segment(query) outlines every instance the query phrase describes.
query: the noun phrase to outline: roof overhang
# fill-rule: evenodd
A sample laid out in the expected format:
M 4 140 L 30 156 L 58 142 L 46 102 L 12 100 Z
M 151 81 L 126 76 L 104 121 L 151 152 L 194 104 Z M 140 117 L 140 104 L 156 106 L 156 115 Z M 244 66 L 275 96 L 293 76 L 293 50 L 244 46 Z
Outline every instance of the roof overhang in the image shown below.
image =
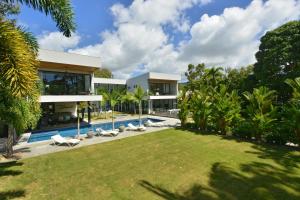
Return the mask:
M 56 66 L 59 68 L 63 67 L 70 68 L 75 68 L 77 67 L 82 69 L 83 68 L 94 70 L 101 67 L 101 62 L 100 58 L 96 57 L 88 56 L 72 53 L 61 52 L 48 50 L 40 49 L 38 54 L 38 58 L 42 63 L 46 63 L 48 67 L 49 66 Z
M 126 80 L 124 79 L 118 79 L 102 78 L 94 78 L 93 82 L 95 83 L 102 84 L 109 84 L 122 85 L 126 85 Z
M 149 79 L 167 80 L 179 81 L 181 80 L 181 76 L 179 75 L 173 74 L 159 73 L 153 72 L 149 72 Z
M 79 102 L 96 101 L 102 101 L 102 95 L 43 95 L 41 96 L 40 97 L 40 102 L 43 103 L 64 102 Z

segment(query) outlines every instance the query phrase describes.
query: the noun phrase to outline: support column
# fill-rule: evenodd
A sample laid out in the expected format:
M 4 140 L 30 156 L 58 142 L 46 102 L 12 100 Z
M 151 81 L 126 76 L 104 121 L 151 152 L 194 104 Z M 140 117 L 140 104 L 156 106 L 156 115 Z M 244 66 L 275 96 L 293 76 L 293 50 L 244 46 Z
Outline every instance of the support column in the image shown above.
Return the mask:
M 148 101 L 148 114 L 151 114 L 152 110 L 152 100 L 150 98 Z
M 88 103 L 88 123 L 91 123 L 91 104 L 89 100 Z

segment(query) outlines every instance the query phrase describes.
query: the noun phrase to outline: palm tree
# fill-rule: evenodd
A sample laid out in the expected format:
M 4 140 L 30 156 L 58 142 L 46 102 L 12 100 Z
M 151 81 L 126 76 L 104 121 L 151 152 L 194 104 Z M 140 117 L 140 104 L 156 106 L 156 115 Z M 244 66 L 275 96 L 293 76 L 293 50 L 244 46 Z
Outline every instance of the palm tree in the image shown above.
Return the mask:
M 46 15 L 50 15 L 54 21 L 55 21 L 58 28 L 65 36 L 70 37 L 71 33 L 75 31 L 75 23 L 73 22 L 74 14 L 72 10 L 71 4 L 69 0 L 2 0 L 2 1 L 12 5 L 16 5 L 21 4 L 26 5 L 29 7 L 44 13 Z
M 134 91 L 132 94 L 132 98 L 131 98 L 133 102 L 137 103 L 139 107 L 139 126 L 141 127 L 142 124 L 141 120 L 142 110 L 142 102 L 148 95 L 148 93 L 143 90 L 141 86 L 138 86 Z
M 222 76 L 221 70 L 222 72 L 223 68 L 221 67 L 216 67 L 218 68 L 213 67 L 211 68 L 206 70 L 206 78 L 208 82 L 207 84 L 212 86 L 213 88 L 217 86 Z
M 119 90 L 112 90 L 111 92 L 107 92 L 103 93 L 103 96 L 105 100 L 109 102 L 112 110 L 112 130 L 114 130 L 115 129 L 114 124 L 114 108 L 117 103 L 121 101 L 121 94 Z
M 77 104 L 77 138 L 80 138 L 80 115 L 79 117 L 80 112 L 84 112 L 84 109 L 88 106 L 87 102 L 80 102 L 78 103 Z M 82 115 L 82 118 L 84 118 L 84 115 Z
M 1 95 L 5 93 L 8 99 L 12 99 L 15 101 L 22 102 L 25 100 L 32 105 L 31 106 L 38 104 L 39 89 L 37 85 L 38 80 L 37 65 L 38 67 L 37 54 L 38 46 L 35 38 L 29 33 L 17 27 L 15 21 L 5 18 L 7 14 L 17 14 L 10 12 L 10 8 L 8 9 L 1 10 L 0 17 L 0 87 Z M 56 23 L 59 30 L 62 31 L 65 36 L 70 36 L 75 29 L 75 26 L 73 20 L 73 14 L 69 0 L 2 0 L 0 3 L 5 3 L 10 6 L 15 7 L 19 4 L 24 4 L 47 15 L 50 15 Z M 7 157 L 12 157 L 12 133 L 15 132 L 15 126 L 27 124 L 27 119 L 14 117 L 14 112 L 5 112 L 13 110 L 16 112 L 22 113 L 24 108 L 17 103 L 5 103 L 3 100 L 0 104 L 2 107 L 0 115 L 1 120 L 5 120 L 7 117 L 13 119 L 6 122 L 9 126 L 7 147 L 8 151 Z M 39 109 L 29 109 L 30 112 L 39 112 Z M 38 117 L 40 113 L 32 113 L 32 115 Z M 10 113 L 11 116 L 6 115 Z M 23 129 L 19 129 L 20 132 Z

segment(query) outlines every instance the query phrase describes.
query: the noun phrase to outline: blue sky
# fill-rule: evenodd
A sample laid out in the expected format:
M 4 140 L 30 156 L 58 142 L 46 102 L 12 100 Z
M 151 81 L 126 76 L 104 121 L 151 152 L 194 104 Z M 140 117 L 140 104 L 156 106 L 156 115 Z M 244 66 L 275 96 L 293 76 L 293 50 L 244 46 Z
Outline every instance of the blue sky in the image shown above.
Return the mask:
M 290 20 L 299 19 L 300 0 L 186 0 L 145 0 L 137 0 L 133 1 L 125 0 L 90 0 L 86 1 L 78 0 L 72 0 L 77 28 L 72 38 L 65 38 L 60 34 L 51 18 L 44 15 L 25 6 L 21 8 L 21 13 L 18 17 L 19 23 L 25 26 L 38 37 L 41 47 L 49 49 L 79 53 L 101 57 L 103 61 L 103 66 L 112 70 L 117 77 L 127 77 L 131 75 L 148 71 L 183 73 L 186 69 L 187 64 L 191 63 L 195 64 L 203 62 L 210 66 L 238 67 L 255 62 L 254 53 L 258 50 L 259 39 L 265 31 L 272 29 Z
M 128 7 L 132 2 L 131 0 L 88 0 L 88 2 L 80 0 L 72 0 L 72 5 L 74 9 L 76 26 L 77 26 L 77 32 L 85 36 L 85 38 L 80 42 L 80 46 L 83 46 L 96 43 L 102 40 L 99 36 L 99 33 L 107 29 L 114 30 L 115 28 L 113 25 L 113 17 L 110 11 L 110 7 L 116 3 L 120 3 Z M 18 18 L 20 21 L 28 26 L 30 31 L 34 33 L 37 36 L 42 34 L 43 32 L 48 31 L 50 32 L 57 31 L 55 24 L 51 18 L 51 17 L 45 15 L 26 6 L 22 6 L 21 13 Z M 240 7 L 244 7 L 248 5 L 252 0 L 214 0 L 213 2 L 203 6 L 196 6 L 186 10 L 186 14 L 189 18 L 192 23 L 195 23 L 203 14 L 207 13 L 210 15 L 217 15 L 223 12 L 224 8 L 236 6 Z M 179 41 L 184 35 L 177 33 L 173 33 L 171 29 L 167 29 L 168 33 L 178 37 Z

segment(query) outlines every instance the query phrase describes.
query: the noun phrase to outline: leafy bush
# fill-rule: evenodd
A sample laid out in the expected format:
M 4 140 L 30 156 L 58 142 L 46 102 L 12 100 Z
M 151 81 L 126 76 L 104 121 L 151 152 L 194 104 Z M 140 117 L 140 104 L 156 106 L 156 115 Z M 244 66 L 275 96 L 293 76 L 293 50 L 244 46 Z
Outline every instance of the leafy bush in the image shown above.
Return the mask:
M 230 132 L 234 123 L 235 122 L 239 121 L 241 117 L 240 112 L 241 112 L 241 108 L 237 91 L 233 90 L 233 91 L 229 93 L 228 89 L 225 85 L 221 84 L 220 87 L 219 92 L 218 90 L 215 94 L 215 100 L 213 106 L 213 117 L 215 121 L 218 130 L 224 135 Z
M 275 92 L 274 90 L 270 90 L 266 87 L 262 86 L 261 87 L 253 89 L 253 93 L 245 92 L 244 93 L 245 98 L 248 102 L 247 111 L 248 116 L 247 120 L 251 123 L 255 138 L 259 140 L 265 139 L 262 137 L 264 137 L 272 132 L 273 124 L 274 126 L 274 121 L 276 121 L 275 115 L 276 111 L 276 109 L 273 105 L 273 101 L 275 98 Z

